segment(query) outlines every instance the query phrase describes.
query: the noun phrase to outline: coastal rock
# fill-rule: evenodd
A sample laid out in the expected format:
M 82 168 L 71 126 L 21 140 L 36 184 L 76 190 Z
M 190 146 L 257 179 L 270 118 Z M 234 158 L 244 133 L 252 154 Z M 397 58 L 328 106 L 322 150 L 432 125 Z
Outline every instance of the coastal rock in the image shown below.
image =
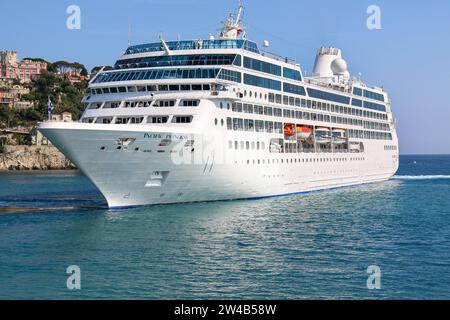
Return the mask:
M 53 146 L 4 146 L 4 152 L 0 154 L 0 170 L 58 170 L 75 169 L 75 166 L 62 154 Z

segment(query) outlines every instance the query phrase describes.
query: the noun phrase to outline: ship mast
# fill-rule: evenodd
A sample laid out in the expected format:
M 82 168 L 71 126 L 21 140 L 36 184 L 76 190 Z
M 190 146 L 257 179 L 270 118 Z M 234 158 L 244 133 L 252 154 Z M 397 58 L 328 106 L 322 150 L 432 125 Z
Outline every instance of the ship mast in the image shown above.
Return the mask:
M 230 14 L 228 19 L 224 23 L 222 30 L 221 30 L 219 38 L 225 40 L 237 39 L 241 39 L 245 37 L 245 30 L 244 26 L 241 21 L 244 9 L 242 1 L 240 1 L 238 10 L 237 14 Z

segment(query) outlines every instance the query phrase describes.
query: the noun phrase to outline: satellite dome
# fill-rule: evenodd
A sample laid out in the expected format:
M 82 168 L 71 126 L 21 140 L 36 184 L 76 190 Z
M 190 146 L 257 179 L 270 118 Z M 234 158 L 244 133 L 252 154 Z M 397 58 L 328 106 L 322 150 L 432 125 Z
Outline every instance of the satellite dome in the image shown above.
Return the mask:
M 341 74 L 347 71 L 348 66 L 345 60 L 341 58 L 337 58 L 332 62 L 331 67 L 333 74 Z

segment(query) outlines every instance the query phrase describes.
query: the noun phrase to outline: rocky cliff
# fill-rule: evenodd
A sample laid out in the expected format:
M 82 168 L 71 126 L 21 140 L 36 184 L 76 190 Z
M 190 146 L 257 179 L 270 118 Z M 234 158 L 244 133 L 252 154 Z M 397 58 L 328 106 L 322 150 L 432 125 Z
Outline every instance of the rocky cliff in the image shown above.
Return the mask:
M 74 165 L 62 154 L 53 146 L 4 146 L 4 153 L 0 153 L 0 170 L 56 170 L 75 169 Z

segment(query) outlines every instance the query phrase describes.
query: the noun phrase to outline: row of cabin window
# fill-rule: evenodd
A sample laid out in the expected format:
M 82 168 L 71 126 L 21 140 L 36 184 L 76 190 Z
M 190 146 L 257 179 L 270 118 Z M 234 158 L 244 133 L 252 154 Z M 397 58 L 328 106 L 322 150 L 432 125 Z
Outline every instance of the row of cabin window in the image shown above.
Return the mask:
M 84 118 L 81 122 L 88 123 L 92 123 L 109 124 L 113 122 L 113 120 L 115 124 L 140 124 L 144 123 L 155 124 L 163 124 L 168 123 L 170 116 L 145 116 L 123 117 L 118 116 L 114 118 L 110 117 L 105 118 L 100 117 L 96 119 L 94 118 Z M 172 116 L 172 123 L 182 124 L 191 123 L 193 120 L 193 116 Z
M 144 117 L 128 117 L 124 118 L 116 118 L 116 124 L 140 124 L 144 122 Z M 169 116 L 151 116 L 147 117 L 147 123 L 156 124 L 163 124 L 168 122 L 169 118 Z M 174 116 L 173 115 L 171 123 L 183 124 L 187 124 L 192 122 L 193 118 L 193 116 Z
M 232 54 L 223 55 L 219 54 L 205 54 L 201 55 L 187 55 L 167 56 L 145 57 L 129 59 L 118 60 L 115 65 L 115 69 L 147 68 L 164 67 L 195 66 L 214 65 L 229 65 L 234 64 L 240 66 L 241 62 L 240 56 Z
M 283 133 L 283 125 L 281 122 L 277 122 L 257 120 L 249 119 L 231 118 L 227 118 L 227 129 L 237 131 L 250 131 L 274 133 Z
M 200 40 L 178 41 L 170 41 L 166 42 L 166 43 L 170 50 L 183 50 L 206 49 L 242 49 L 256 53 L 260 53 L 257 44 L 251 41 L 242 39 L 232 40 L 226 40 Z M 127 49 L 125 55 L 148 52 L 152 52 L 165 51 L 161 43 L 157 41 L 157 43 L 138 45 L 132 46 Z
M 298 158 L 284 159 L 267 159 L 267 164 L 271 164 L 287 163 L 285 164 L 292 163 L 306 163 L 333 162 L 337 162 L 360 161 L 365 161 L 365 157 L 352 157 L 348 158 L 342 157 L 335 158 L 337 157 L 329 158 L 316 158 L 313 157 L 309 158 L 302 158 L 296 159 Z M 253 160 L 253 164 L 256 164 L 256 161 L 257 161 L 258 164 L 266 164 L 265 160 Z M 250 160 L 247 160 L 247 164 L 251 164 Z
M 337 153 L 348 152 L 347 147 L 342 145 L 335 145 L 331 146 L 331 144 L 327 145 L 314 145 L 314 143 L 305 141 L 301 142 L 297 141 L 295 144 L 290 141 L 286 140 L 286 144 L 284 139 L 276 138 L 271 138 L 270 151 L 272 153 L 315 153 L 319 152 L 321 153 L 330 152 Z
M 388 132 L 383 132 L 369 131 L 359 130 L 349 129 L 348 132 L 349 138 L 369 139 L 372 140 L 392 140 L 392 134 Z
M 249 119 L 231 118 L 227 118 L 227 129 L 237 131 L 261 132 L 276 133 L 283 134 L 283 125 L 281 122 L 277 122 L 257 120 Z M 359 130 L 349 129 L 349 137 L 352 138 L 370 139 L 379 140 L 392 140 L 392 134 L 387 132 L 380 132 Z
M 242 150 L 265 150 L 265 144 L 266 143 L 257 141 L 259 142 L 251 141 L 253 142 L 245 141 L 228 141 L 228 145 L 229 149 Z
M 386 131 L 390 131 L 390 125 L 385 123 L 381 123 L 368 121 L 364 121 L 364 128 L 366 129 L 381 130 Z
M 146 92 L 169 91 L 211 91 L 211 84 L 182 84 L 180 85 L 176 84 L 173 85 L 146 85 L 136 86 L 110 87 L 90 89 L 89 93 L 93 95 L 108 94 L 122 93 L 131 92 Z
M 367 98 L 376 100 L 384 102 L 385 100 L 384 95 L 379 93 L 378 93 L 368 90 L 355 87 L 353 89 L 353 93 L 354 95 L 363 96 Z
M 160 107 L 175 107 L 176 103 L 176 100 L 158 100 L 154 102 L 152 101 L 127 101 L 123 102 L 123 108 L 137 108 Z M 112 109 L 119 108 L 122 103 L 120 102 L 106 102 L 105 104 L 101 103 L 91 103 L 88 108 L 91 109 L 101 109 L 103 104 L 103 109 Z M 199 106 L 200 102 L 199 100 L 181 100 L 179 104 L 180 107 L 195 107 Z
M 294 110 L 285 109 L 269 107 L 264 107 L 256 105 L 236 103 L 233 103 L 231 110 L 237 112 L 241 112 L 251 114 L 255 114 L 279 117 L 299 119 L 309 120 L 316 121 L 328 122 L 340 124 L 346 124 L 358 126 L 363 126 L 367 129 L 390 131 L 390 127 L 389 124 L 382 123 L 376 122 L 365 121 L 358 119 L 339 117 L 327 115 L 305 112 Z
M 399 148 L 397 146 L 393 145 L 385 145 L 384 148 L 385 151 L 395 151 Z
M 221 69 L 217 68 L 213 69 L 203 69 L 199 68 L 195 69 L 166 69 L 154 69 L 139 71 L 140 70 L 128 71 L 123 71 L 102 73 L 97 76 L 93 82 L 94 83 L 118 82 L 129 81 L 151 80 L 170 79 L 215 79 L 218 75 Z
M 308 96 L 313 98 L 325 100 L 332 102 L 349 105 L 351 101 L 350 97 L 338 94 L 310 88 L 306 89 L 302 86 L 295 85 L 271 79 L 244 73 L 244 84 L 279 91 L 283 90 L 285 92 L 292 93 L 297 95 L 306 96 L 306 91 L 308 92 Z M 251 58 L 247 58 L 244 62 L 244 67 L 251 69 L 276 75 L 281 75 L 281 68 L 278 66 L 266 63 Z M 353 103 L 353 105 L 382 112 L 386 112 L 386 106 L 381 104 L 355 99 L 361 103 Z M 384 102 L 384 96 L 370 91 L 364 90 L 364 96 L 371 99 L 376 99 Z
M 277 76 L 282 76 L 282 69 L 283 71 L 283 77 L 294 80 L 302 81 L 302 79 L 300 71 L 287 68 L 282 68 L 281 66 L 270 63 L 255 59 L 245 56 L 244 59 L 244 68 L 245 68 L 265 73 Z
M 384 114 L 361 109 L 321 102 L 313 100 L 296 98 L 288 96 L 284 96 L 277 94 L 269 93 L 268 97 L 268 101 L 272 103 L 280 104 L 299 107 L 315 109 L 330 112 L 345 114 L 382 120 L 388 120 L 387 114 Z

